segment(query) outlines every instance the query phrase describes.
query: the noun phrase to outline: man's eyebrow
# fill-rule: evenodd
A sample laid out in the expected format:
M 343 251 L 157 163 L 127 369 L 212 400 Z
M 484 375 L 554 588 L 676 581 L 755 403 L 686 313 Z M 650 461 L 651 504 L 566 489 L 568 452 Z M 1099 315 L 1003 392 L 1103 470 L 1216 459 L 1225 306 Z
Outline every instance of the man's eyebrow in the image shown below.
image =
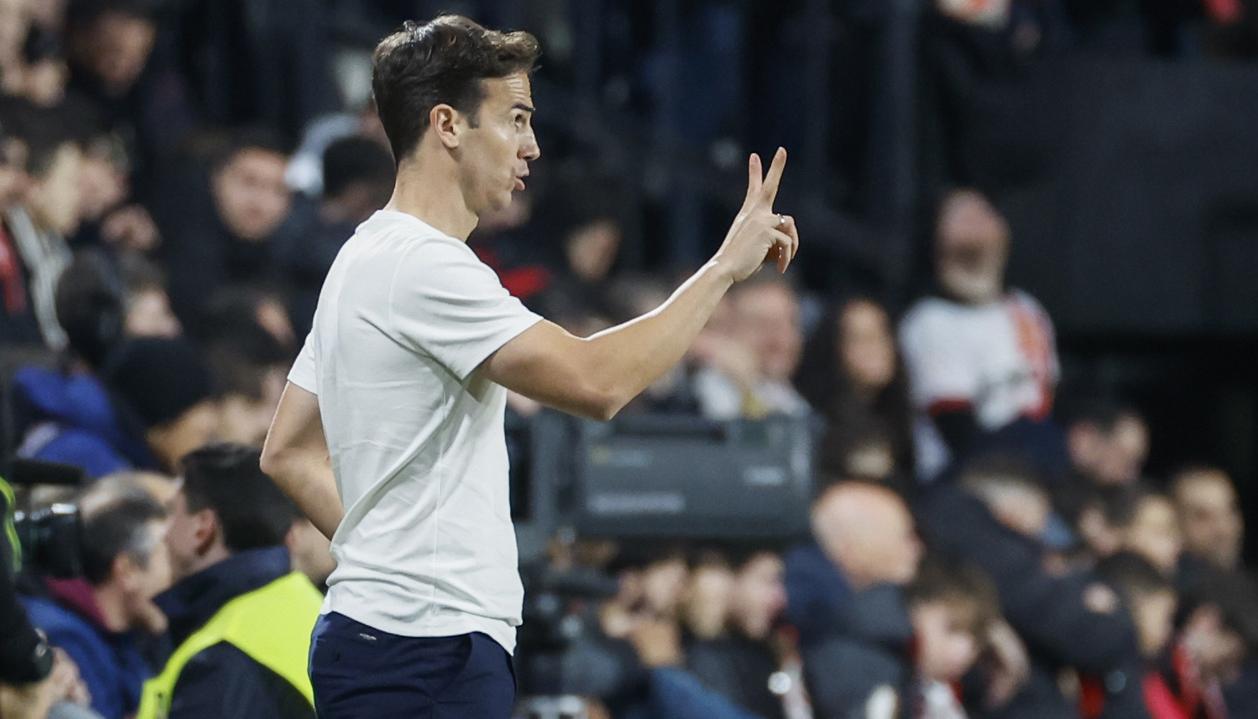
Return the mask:
M 518 109 L 527 112 L 531 114 L 535 113 L 535 108 L 524 103 L 520 102 L 513 103 L 512 109 Z

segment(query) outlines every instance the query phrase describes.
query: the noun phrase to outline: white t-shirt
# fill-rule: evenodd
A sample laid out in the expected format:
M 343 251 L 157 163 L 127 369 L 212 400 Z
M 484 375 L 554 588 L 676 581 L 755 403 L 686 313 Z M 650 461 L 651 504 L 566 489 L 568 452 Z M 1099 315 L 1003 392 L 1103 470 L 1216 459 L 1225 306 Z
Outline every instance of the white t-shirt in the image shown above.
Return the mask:
M 513 652 L 524 597 L 509 506 L 508 461 L 504 435 L 505 389 L 473 372 L 485 358 L 541 319 L 508 294 L 494 273 L 467 246 L 408 214 L 381 210 L 364 222 L 339 252 L 321 290 L 312 328 L 288 380 L 316 394 L 337 484 L 346 512 L 331 544 L 336 562 L 324 607 L 384 631 L 405 636 L 445 636 L 481 631 Z
M 979 428 L 993 432 L 1022 416 L 1038 419 L 1046 417 L 1051 408 L 1059 371 L 1053 326 L 1046 312 L 1030 295 L 1014 289 L 998 301 L 982 305 L 968 305 L 933 296 L 914 304 L 901 323 L 899 337 L 911 388 L 911 399 L 923 420 L 918 425 L 919 470 L 930 477 L 947 462 L 946 450 L 927 418 L 934 411 L 953 405 L 963 405 L 972 410 Z

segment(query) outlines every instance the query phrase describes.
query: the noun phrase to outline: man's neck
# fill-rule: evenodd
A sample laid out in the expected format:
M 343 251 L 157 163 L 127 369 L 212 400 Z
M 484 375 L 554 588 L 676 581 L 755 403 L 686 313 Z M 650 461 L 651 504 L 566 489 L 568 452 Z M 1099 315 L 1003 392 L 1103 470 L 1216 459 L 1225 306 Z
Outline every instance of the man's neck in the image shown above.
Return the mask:
M 476 213 L 469 207 L 452 164 L 440 158 L 424 160 L 418 154 L 399 166 L 393 195 L 384 209 L 411 214 L 450 237 L 466 241 L 477 225 L 479 219 Z
M 111 584 L 99 586 L 93 586 L 92 591 L 94 599 L 105 629 L 110 632 L 117 633 L 125 632 L 130 628 L 125 607 L 125 599 L 122 595 L 121 590 Z
M 232 553 L 224 546 L 220 543 L 216 543 L 203 555 L 195 559 L 186 569 L 181 576 L 175 578 L 176 583 L 201 572 L 231 557 Z

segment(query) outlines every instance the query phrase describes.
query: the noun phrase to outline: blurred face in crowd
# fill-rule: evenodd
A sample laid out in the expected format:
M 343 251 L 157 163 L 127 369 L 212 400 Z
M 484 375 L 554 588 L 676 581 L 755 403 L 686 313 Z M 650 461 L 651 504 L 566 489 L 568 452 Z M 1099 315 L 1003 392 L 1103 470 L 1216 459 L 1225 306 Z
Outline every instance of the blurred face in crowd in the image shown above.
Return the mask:
M 1226 625 L 1220 612 L 1214 605 L 1205 605 L 1194 611 L 1187 620 L 1182 635 L 1182 643 L 1195 667 L 1206 680 L 1216 679 L 1225 682 L 1235 678 L 1246 655 L 1245 642 L 1238 632 Z
M 1072 461 L 1077 469 L 1098 484 L 1105 486 L 1115 486 L 1129 484 L 1139 479 L 1148 453 L 1148 433 L 1143 420 L 1136 416 L 1128 415 L 1118 420 L 1110 432 L 1091 423 L 1086 422 L 1071 428 L 1068 439 L 1068 443 Z
M 1130 523 L 1124 530 L 1123 542 L 1126 549 L 1142 556 L 1164 573 L 1169 574 L 1175 571 L 1182 547 L 1182 543 L 1174 508 L 1168 499 L 1160 495 L 1148 495 L 1141 498 L 1134 512 Z
M 116 12 L 106 12 L 99 16 L 83 37 L 78 39 L 81 44 L 78 50 L 88 69 L 97 77 L 108 94 L 118 96 L 126 94 L 136 82 L 144 68 L 152 50 L 156 34 L 156 27 L 151 21 Z
M 1033 538 L 1040 537 L 1046 529 L 1051 509 L 1049 499 L 1046 493 L 1034 487 L 1022 485 L 1012 485 L 994 489 L 984 498 L 994 516 L 1003 524 L 1017 533 Z
M 442 140 L 453 153 L 458 164 L 460 188 L 470 210 L 477 215 L 503 208 L 510 204 L 513 193 L 525 190 L 524 178 L 529 174 L 528 163 L 540 158 L 540 150 L 532 125 L 532 110 L 531 82 L 527 73 L 519 72 L 500 78 L 481 79 L 483 99 L 474 117 L 460 116 L 461 131 L 455 136 L 445 135 Z
M 56 152 L 51 163 L 42 174 L 32 178 L 31 190 L 28 194 L 28 208 L 36 224 L 42 228 L 64 235 L 72 235 L 79 225 L 81 188 L 79 179 L 81 169 L 82 153 L 75 144 L 67 142 L 61 145 Z
M 168 468 L 177 466 L 178 462 L 187 454 L 207 444 L 214 439 L 219 420 L 216 403 L 206 400 L 191 407 L 175 419 L 165 424 L 150 428 L 146 433 L 146 438 L 150 447 L 161 463 Z
M 246 241 L 264 241 L 275 231 L 288 214 L 291 196 L 284 179 L 287 159 L 281 154 L 260 148 L 244 148 L 235 153 L 215 174 L 212 181 L 214 199 L 221 219 L 232 234 Z
M 1177 601 L 1175 593 L 1169 589 L 1160 591 L 1139 593 L 1133 597 L 1132 616 L 1138 632 L 1142 656 L 1151 659 L 1159 656 L 1170 640 L 1174 627 L 1173 622 Z
M 161 613 L 152 602 L 153 597 L 169 588 L 171 584 L 171 562 L 164 540 L 167 526 L 165 521 L 155 520 L 146 524 L 144 545 L 147 549 L 147 557 L 143 561 L 124 552 L 116 558 L 110 580 L 118 589 L 123 599 L 122 605 L 126 611 L 126 629 L 141 628 L 160 631 L 160 626 L 153 625 L 162 621 L 154 618 Z
M 1228 570 L 1235 569 L 1239 565 L 1243 535 L 1243 519 L 1238 507 L 1236 492 L 1227 475 L 1218 470 L 1199 470 L 1180 476 L 1174 486 L 1174 495 L 1186 550 L 1222 569 Z
M 575 229 L 568 238 L 565 250 L 569 266 L 575 276 L 588 283 L 598 282 L 606 278 L 609 273 L 616 258 L 621 241 L 621 229 L 612 219 L 600 219 Z
M 128 297 L 124 323 L 124 334 L 129 337 L 160 337 L 173 338 L 181 335 L 182 327 L 170 307 L 168 295 L 163 288 L 153 287 L 134 292 Z
M 169 512 L 164 539 L 170 562 L 172 582 L 177 582 L 226 556 L 227 552 L 216 515 L 210 508 L 190 512 L 186 495 L 181 486 L 168 505 Z
M 912 517 L 902 499 L 888 488 L 862 483 L 848 482 L 835 485 L 819 499 L 813 510 L 812 525 L 814 534 L 826 555 L 838 566 L 853 587 L 860 589 L 879 583 L 906 584 L 915 577 L 923 550 L 914 529 Z
M 976 635 L 975 630 L 977 608 L 969 601 L 961 597 L 920 602 L 911 607 L 910 613 L 917 645 L 917 668 L 923 677 L 946 683 L 956 682 L 967 672 L 977 659 L 981 650 L 981 644 Z
M 280 367 L 272 367 L 266 371 L 262 381 L 261 397 L 252 397 L 239 393 L 226 394 L 219 402 L 219 425 L 215 437 L 221 441 L 260 446 L 265 438 L 285 385 L 287 369 Z
M 688 577 L 688 568 L 684 560 L 679 557 L 652 562 L 642 573 L 642 596 L 647 610 L 656 617 L 675 617 Z
M 27 158 L 27 148 L 24 142 L 15 138 L 0 138 L 0 210 L 20 201 L 26 194 L 30 179 L 26 172 Z
M 80 168 L 81 215 L 85 219 L 95 221 L 103 217 L 105 213 L 119 204 L 126 198 L 128 189 L 126 176 L 119 169 L 102 151 L 95 150 L 84 153 Z
M 941 205 L 936 227 L 936 267 L 939 281 L 945 291 L 957 299 L 966 303 L 979 304 L 997 300 L 1003 291 L 1004 273 L 1009 243 L 1009 230 L 1006 222 L 982 194 L 972 190 L 958 190 L 949 195 Z
M 20 60 L 22 44 L 25 39 L 29 25 L 29 5 L 28 0 L 0 0 L 0 70 L 7 69 L 15 66 Z
M 730 595 L 730 620 L 746 637 L 756 640 L 763 640 L 768 637 L 775 621 L 786 605 L 786 594 L 783 582 L 784 566 L 781 558 L 771 552 L 764 552 L 753 557 L 736 573 Z
M 729 607 L 734 580 L 733 572 L 726 566 L 721 564 L 707 564 L 696 567 L 690 574 L 690 579 L 683 600 L 683 615 L 686 625 L 694 635 L 702 639 L 711 639 L 719 635 L 724 627 Z
M 65 63 L 58 58 L 46 58 L 25 67 L 22 74 L 22 96 L 40 107 L 54 107 L 64 99 L 69 70 Z
M 889 385 L 896 376 L 896 351 L 889 320 L 885 311 L 874 303 L 862 300 L 849 303 L 841 313 L 839 333 L 840 340 L 839 355 L 840 365 L 853 385 L 860 391 L 875 393 Z
M 752 350 L 758 361 L 761 373 L 767 380 L 788 381 L 798 364 L 803 341 L 798 300 L 793 290 L 784 284 L 766 282 L 741 289 L 734 298 L 736 337 Z

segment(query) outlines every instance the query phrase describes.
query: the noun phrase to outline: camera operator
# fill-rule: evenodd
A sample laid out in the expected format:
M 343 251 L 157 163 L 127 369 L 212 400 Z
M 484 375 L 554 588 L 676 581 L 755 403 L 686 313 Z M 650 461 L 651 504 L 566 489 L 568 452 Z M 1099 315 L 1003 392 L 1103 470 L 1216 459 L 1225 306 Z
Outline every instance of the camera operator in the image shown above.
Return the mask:
M 136 632 L 159 633 L 165 630 L 165 619 L 151 599 L 170 584 L 170 565 L 163 541 L 166 512 L 139 484 L 123 482 L 94 487 L 82 499 L 80 553 L 83 577 L 68 579 L 44 577 L 41 584 L 46 594 L 24 600 L 33 623 L 47 633 L 49 640 L 74 660 L 90 693 L 92 708 L 106 719 L 121 719 L 136 712 L 143 682 L 153 673 L 136 644 Z
M 17 543 L 13 520 L 14 495 L 6 481 L 0 477 L 0 594 L 0 716 L 10 719 L 45 719 L 54 704 L 67 701 L 86 702 L 86 690 L 79 677 L 76 665 L 63 651 L 52 649 L 43 633 L 33 627 L 17 597 L 14 579 L 16 570 L 20 567 L 21 550 Z

